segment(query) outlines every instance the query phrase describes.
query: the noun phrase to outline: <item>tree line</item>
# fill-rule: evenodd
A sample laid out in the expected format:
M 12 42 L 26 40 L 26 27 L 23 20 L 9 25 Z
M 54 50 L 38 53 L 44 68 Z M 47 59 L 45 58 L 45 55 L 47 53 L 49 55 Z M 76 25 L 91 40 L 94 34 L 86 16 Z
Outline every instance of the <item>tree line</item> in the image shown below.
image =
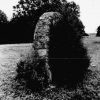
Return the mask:
M 78 5 L 74 2 L 69 2 L 65 0 L 20 0 L 17 5 L 13 6 L 13 9 L 14 11 L 12 19 L 9 22 L 7 19 L 6 13 L 5 15 L 3 11 L 1 11 L 2 13 L 0 15 L 0 22 L 1 32 L 1 38 L 2 36 L 0 43 L 25 43 L 32 42 L 33 40 L 34 30 L 36 26 L 36 22 L 37 23 L 39 18 L 43 13 L 52 11 L 57 12 L 58 12 L 64 16 L 65 20 L 66 23 L 74 29 L 75 33 L 77 33 L 77 35 L 84 36 L 86 36 L 87 35 L 84 30 L 85 27 L 79 17 L 80 17 L 80 9 L 79 5 Z

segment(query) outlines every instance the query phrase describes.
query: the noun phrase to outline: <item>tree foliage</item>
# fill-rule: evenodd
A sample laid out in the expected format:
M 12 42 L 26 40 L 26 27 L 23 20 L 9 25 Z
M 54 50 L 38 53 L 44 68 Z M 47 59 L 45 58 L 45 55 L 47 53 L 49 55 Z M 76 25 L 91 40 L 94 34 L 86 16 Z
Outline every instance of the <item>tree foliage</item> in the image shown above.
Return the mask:
M 77 3 L 71 2 L 57 0 L 51 1 L 45 0 L 47 1 L 41 0 L 20 0 L 18 4 L 14 7 L 15 11 L 12 21 L 13 22 L 21 23 L 25 23 L 32 24 L 34 28 L 35 29 L 37 21 L 38 21 L 39 17 L 45 13 L 46 12 L 56 12 L 60 13 L 63 17 L 63 19 L 54 27 L 51 23 L 50 30 L 50 34 L 52 35 L 50 38 L 51 41 L 49 43 L 49 58 L 56 58 L 61 57 L 59 58 L 64 58 L 65 60 L 60 61 L 56 60 L 48 59 L 50 60 L 49 63 L 52 67 L 52 70 L 54 74 L 53 76 L 56 82 L 62 85 L 62 83 L 66 84 L 65 81 L 62 80 L 62 76 L 63 77 L 66 78 L 65 76 L 67 76 L 67 81 L 70 86 L 70 82 L 73 85 L 85 76 L 83 75 L 87 68 L 89 64 L 89 61 L 86 54 L 86 51 L 83 46 L 81 40 L 81 36 L 85 35 L 84 29 L 84 25 L 83 24 L 79 18 L 80 15 L 79 6 L 75 4 Z M 33 65 L 38 69 L 39 67 L 36 66 L 41 66 L 41 64 L 39 65 L 39 63 L 35 62 L 37 65 Z M 68 70 L 65 70 L 67 66 L 68 66 Z M 58 74 L 62 71 L 62 75 Z M 59 66 L 63 66 L 63 68 L 61 67 L 57 67 Z M 40 27 L 44 28 L 43 25 Z M 68 58 L 67 61 L 66 60 L 66 58 Z M 74 60 L 72 59 L 76 59 L 76 61 Z M 41 62 L 40 60 L 37 61 Z M 54 22 L 50 21 L 51 22 L 53 23 Z M 36 32 L 37 34 L 39 33 L 37 32 Z M 41 41 L 43 40 L 42 38 Z M 81 59 L 78 58 L 83 58 Z M 73 72 L 72 70 L 73 67 Z M 59 79 L 56 78 L 61 78 Z M 50 17 L 52 17 L 51 15 Z M 55 20 L 54 18 L 53 20 Z M 28 67 L 27 65 L 26 67 Z M 63 72 L 64 70 L 64 74 Z M 29 86 L 31 86 L 30 84 Z M 54 33 L 56 34 L 53 34 Z M 64 34 L 61 34 L 62 33 Z M 49 39 L 49 36 L 48 37 Z M 26 73 L 26 70 L 25 71 Z M 79 74 L 76 74 L 77 73 Z M 69 77 L 70 76 L 72 77 Z
M 25 21 L 29 22 L 28 23 L 28 24 L 32 25 L 33 29 L 35 29 L 35 26 L 39 18 L 43 13 L 52 11 L 61 13 L 64 16 L 66 23 L 72 27 L 78 35 L 86 35 L 84 30 L 84 26 L 81 20 L 79 19 L 80 15 L 79 5 L 78 5 L 74 2 L 68 2 L 65 0 L 20 0 L 17 5 L 13 7 L 15 12 L 13 15 L 13 21 L 17 21 L 19 20 L 24 22 Z
M 97 32 L 96 36 L 100 36 L 100 26 L 98 26 L 97 31 Z
M 78 85 L 82 83 L 85 76 L 86 71 L 89 66 L 89 59 L 87 55 L 87 52 L 82 43 L 80 36 L 79 36 L 73 32 L 75 32 L 73 28 L 67 24 L 66 23 L 64 18 L 60 13 L 56 12 L 49 12 L 45 13 L 40 17 L 35 29 L 34 38 L 34 44 L 33 42 L 34 51 L 28 53 L 30 53 L 30 54 L 26 59 L 20 62 L 17 67 L 17 73 L 16 80 L 23 86 L 22 82 L 24 81 L 26 88 L 33 92 L 36 91 L 40 91 L 49 87 L 50 83 L 54 84 L 58 87 L 68 86 L 66 87 L 69 88 L 74 88 Z M 45 56 L 44 53 L 42 56 L 42 52 L 45 52 Z M 45 51 L 46 49 L 46 53 Z
M 8 34 L 7 34 L 9 29 L 8 28 L 8 23 L 9 23 L 6 15 L 1 9 L 0 12 L 0 32 L 1 30 L 0 34 L 0 38 L 1 36 L 0 41 L 0 45 L 2 43 L 6 43 L 8 39 Z
M 6 14 L 1 10 L 0 11 L 0 23 L 7 23 L 8 22 Z

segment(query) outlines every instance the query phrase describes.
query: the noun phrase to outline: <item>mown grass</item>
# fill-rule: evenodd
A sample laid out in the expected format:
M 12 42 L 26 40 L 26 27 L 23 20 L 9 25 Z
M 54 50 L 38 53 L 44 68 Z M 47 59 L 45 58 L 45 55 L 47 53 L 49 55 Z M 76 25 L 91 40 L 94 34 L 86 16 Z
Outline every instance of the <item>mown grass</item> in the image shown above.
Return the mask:
M 16 68 L 17 73 L 15 77 L 14 78 L 10 80 L 10 84 L 11 88 L 10 86 L 11 91 L 9 91 L 10 93 L 0 99 L 3 100 L 88 100 L 86 99 L 91 100 L 93 97 L 94 99 L 94 100 L 98 99 L 98 97 L 96 93 L 97 92 L 93 90 L 86 87 L 89 87 L 88 79 L 87 82 L 86 80 L 84 84 L 80 86 L 75 89 L 70 90 L 66 88 L 62 87 L 63 88 L 55 88 L 47 91 L 43 90 L 42 91 L 41 81 L 35 80 L 33 78 L 29 78 L 33 76 L 33 72 L 32 74 L 30 70 L 34 69 L 33 64 L 34 66 L 33 62 L 33 58 L 34 54 L 33 56 L 34 51 L 30 51 L 27 55 L 23 56 L 22 58 L 17 65 L 17 70 Z M 34 80 L 35 81 L 37 82 L 33 88 L 32 85 L 34 84 Z M 26 77 L 28 74 L 29 76 L 26 79 Z M 34 89 L 38 89 L 35 92 Z M 88 75 L 89 76 L 90 72 Z M 39 91 L 38 88 L 40 89 Z M 28 83 L 28 87 L 27 85 Z M 29 86 L 30 84 L 30 88 Z M 38 85 L 39 87 L 37 87 Z M 23 72 L 25 73 L 22 73 Z M 31 82 L 28 82 L 29 81 Z
M 23 75 L 27 76 L 27 70 L 29 70 L 33 65 L 33 57 L 34 51 L 30 51 L 29 53 L 22 57 L 22 59 L 18 62 L 17 67 L 18 68 L 20 68 L 16 70 L 17 72 L 15 76 L 16 77 L 12 77 L 7 78 L 7 81 L 5 78 L 4 87 L 5 95 L 0 98 L 2 100 L 98 100 L 100 99 L 99 88 L 100 90 L 99 85 L 99 78 L 100 72 L 96 70 L 95 71 L 90 69 L 86 76 L 86 79 L 84 79 L 84 83 L 80 86 L 75 89 L 73 89 L 71 90 L 63 87 L 61 88 L 55 88 L 47 91 L 43 90 L 40 93 L 40 90 L 38 90 L 34 92 L 34 91 L 33 87 L 32 90 L 26 86 L 25 80 L 26 78 L 23 80 L 23 78 L 24 76 L 20 76 L 19 79 L 20 77 L 19 81 L 17 76 L 17 79 L 16 76 L 22 71 L 19 69 L 23 68 L 22 69 L 24 73 Z M 32 75 L 31 72 L 29 72 L 31 78 Z M 18 70 L 20 71 L 19 73 L 18 74 Z M 42 88 L 41 85 L 40 83 L 40 87 Z M 92 51 L 92 46 L 91 49 Z M 41 81 L 36 81 L 39 82 Z M 98 73 L 98 77 L 97 75 Z M 31 79 L 30 81 L 32 81 Z M 27 83 L 27 80 L 26 81 Z

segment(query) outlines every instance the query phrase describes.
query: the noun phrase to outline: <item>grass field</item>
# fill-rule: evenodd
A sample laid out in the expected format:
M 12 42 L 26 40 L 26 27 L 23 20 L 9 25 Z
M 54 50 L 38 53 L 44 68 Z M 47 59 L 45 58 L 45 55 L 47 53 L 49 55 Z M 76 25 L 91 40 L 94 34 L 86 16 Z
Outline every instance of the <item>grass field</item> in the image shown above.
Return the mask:
M 17 95 L 18 96 L 14 96 L 14 93 L 11 87 L 11 81 L 16 74 L 17 74 L 15 70 L 16 70 L 16 66 L 17 64 L 23 56 L 25 56 L 30 50 L 32 46 L 32 43 L 22 44 L 14 44 L 0 45 L 0 100 L 88 100 L 86 99 L 93 100 L 99 100 L 100 98 L 100 37 L 95 37 L 95 33 L 94 35 L 87 36 L 83 39 L 84 45 L 87 48 L 88 52 L 88 56 L 90 57 L 91 61 L 90 65 L 88 69 L 89 69 L 89 74 L 88 72 L 87 77 L 84 83 L 84 88 L 78 88 L 75 90 L 67 90 L 62 88 L 58 89 L 55 89 L 51 91 L 45 92 L 42 96 L 39 94 L 33 94 L 25 95 L 24 92 L 22 97 Z

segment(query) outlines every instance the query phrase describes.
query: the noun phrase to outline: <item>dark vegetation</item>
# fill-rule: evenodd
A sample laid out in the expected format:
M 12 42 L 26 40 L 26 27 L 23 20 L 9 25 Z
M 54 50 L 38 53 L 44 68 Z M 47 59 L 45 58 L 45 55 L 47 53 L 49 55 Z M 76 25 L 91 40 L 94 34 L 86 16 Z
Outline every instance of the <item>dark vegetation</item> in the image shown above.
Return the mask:
M 26 24 L 25 26 L 25 24 L 17 23 L 18 24 L 12 23 L 8 23 L 6 24 L 1 24 L 1 35 L 0 44 L 7 44 L 11 43 L 9 44 L 18 43 L 31 43 L 32 41 L 32 36 L 27 34 L 31 34 L 32 33 L 32 29 Z M 21 27 L 22 26 L 24 27 Z
M 17 36 L 23 35 L 21 36 L 26 38 L 22 41 L 26 40 L 28 41 L 29 39 L 29 42 L 33 40 L 32 38 L 34 34 L 34 30 L 36 25 L 39 18 L 43 13 L 52 11 L 62 13 L 66 20 L 66 23 L 68 23 L 73 27 L 74 31 L 77 31 L 77 34 L 86 36 L 87 35 L 84 30 L 81 30 L 84 26 L 80 20 L 78 19 L 79 15 L 79 6 L 77 5 L 73 2 L 67 2 L 66 0 L 62 1 L 58 0 L 52 0 L 54 1 L 47 0 L 43 1 L 45 0 L 20 0 L 17 5 L 13 7 L 15 11 L 14 15 L 13 13 L 13 19 L 12 17 L 11 24 L 13 21 L 18 28 L 19 31 L 20 29 L 20 33 L 18 30 Z M 26 32 L 25 27 L 25 26 L 29 27 L 29 28 Z M 22 28 L 19 28 L 20 26 Z M 20 40 L 23 38 L 19 39 Z
M 48 55 L 49 64 L 52 75 L 52 83 L 59 87 L 67 86 L 67 88 L 74 88 L 82 82 L 85 77 L 86 72 L 89 66 L 89 58 L 88 58 L 86 49 L 84 47 L 81 38 L 82 40 L 82 35 L 79 35 L 82 33 L 75 33 L 75 31 L 70 24 L 66 23 L 66 20 L 63 16 L 59 21 L 59 16 L 58 18 L 56 13 L 55 15 L 57 16 L 55 18 L 53 14 L 52 13 L 52 18 L 50 19 L 49 11 L 48 13 L 44 14 L 46 17 L 46 19 L 45 18 L 39 21 L 37 25 L 37 30 L 39 30 L 40 31 L 36 31 L 35 35 L 35 39 L 37 40 L 33 40 L 41 43 L 38 45 L 36 44 L 34 48 L 37 47 L 39 47 L 35 50 L 40 49 L 39 46 L 43 48 L 44 50 L 43 42 L 42 44 L 43 38 L 43 33 L 45 33 L 48 37 L 50 41 L 45 41 L 44 45 L 45 43 L 48 47 L 49 48 L 45 48 L 49 50 Z M 47 29 L 43 27 L 45 26 L 50 27 L 50 30 L 48 34 L 48 29 Z M 45 22 L 47 21 L 47 25 Z M 41 23 L 45 23 L 45 24 L 41 24 Z M 40 30 L 38 29 L 42 29 L 42 31 Z M 49 23 L 51 24 L 48 25 L 48 23 Z M 43 46 L 40 46 L 41 44 Z M 61 17 L 59 14 L 58 15 Z M 55 21 L 58 20 L 57 22 Z M 42 37 L 42 42 L 41 40 Z M 54 21 L 53 19 L 54 17 Z M 47 18 L 48 20 L 46 20 Z M 43 39 L 45 40 L 45 38 Z
M 47 79 L 46 69 L 43 69 L 45 65 L 45 59 L 41 59 L 37 58 L 37 60 L 33 50 L 30 50 L 30 53 L 27 54 L 25 58 L 24 56 L 23 59 L 18 63 L 17 68 L 16 70 L 18 74 L 17 75 L 15 78 L 15 81 L 19 83 L 21 87 L 22 85 L 23 89 L 24 90 L 28 92 L 28 93 L 30 92 L 34 93 L 36 92 L 41 93 L 41 89 L 43 92 L 45 89 L 45 83 L 47 86 L 46 82 L 47 84 L 46 80 L 47 82 L 46 78 Z M 18 86 L 16 84 L 15 89 L 20 89 L 20 87 L 16 87 Z
M 0 11 L 0 24 L 1 24 L 7 23 L 8 19 L 7 21 L 7 17 L 5 13 L 1 10 Z
M 73 2 L 70 3 L 70 2 L 65 1 L 62 3 L 59 1 L 56 3 L 52 1 L 51 3 L 46 2 L 38 8 L 38 7 L 30 10 L 34 12 L 36 11 L 37 13 L 37 17 L 36 15 L 32 15 L 33 19 L 33 23 L 36 23 L 32 26 L 36 25 L 37 22 L 34 22 L 34 17 L 35 16 L 37 20 L 42 14 L 43 13 L 49 11 L 56 11 L 62 15 L 64 17 L 54 25 L 52 21 L 50 23 L 50 29 L 48 37 L 50 40 L 47 45 L 48 45 L 49 49 L 48 56 L 49 54 L 48 58 L 44 57 L 45 58 L 40 58 L 40 57 L 37 52 L 37 50 L 34 54 L 33 50 L 30 55 L 23 60 L 18 63 L 16 72 L 18 73 L 15 79 L 15 80 L 23 86 L 25 86 L 24 90 L 25 89 L 27 89 L 32 92 L 36 91 L 39 92 L 43 90 L 44 88 L 46 89 L 49 84 L 48 83 L 48 78 L 45 68 L 47 67 L 46 65 L 46 59 L 50 61 L 48 62 L 47 63 L 49 64 L 52 75 L 52 84 L 54 84 L 58 87 L 62 87 L 66 86 L 69 89 L 73 89 L 77 87 L 77 85 L 81 84 L 81 86 L 85 76 L 85 74 L 89 65 L 89 58 L 88 58 L 86 49 L 83 46 L 81 39 L 83 38 L 81 37 L 86 35 L 84 31 L 84 26 L 79 18 L 79 6 L 78 6 Z M 18 15 L 15 15 L 15 20 L 16 18 L 18 23 L 18 19 L 19 19 L 25 15 L 26 16 L 30 15 L 28 14 L 30 11 L 26 9 L 22 12 L 19 12 Z M 49 5 L 48 8 L 49 6 L 51 7 L 47 9 L 47 6 L 45 9 L 45 3 Z M 20 0 L 23 2 L 20 4 L 20 2 L 19 1 L 19 5 L 22 5 L 24 4 L 24 1 Z M 37 12 L 41 10 L 40 9 L 44 9 L 42 13 Z M 17 9 L 21 9 L 17 6 L 14 8 L 18 7 Z M 46 87 L 45 88 L 44 83 L 46 83 Z M 27 0 L 25 4 L 29 4 L 27 2 Z M 34 14 L 34 13 L 31 12 L 30 14 Z M 20 14 L 22 14 L 21 16 L 20 18 Z M 38 25 L 37 23 L 37 27 L 39 27 Z M 44 28 L 44 32 L 46 31 Z M 39 19 L 38 24 L 40 21 Z M 44 18 L 43 22 L 45 20 Z M 39 39 L 35 40 L 38 41 L 38 40 Z M 58 7 L 53 7 L 56 6 Z
M 100 26 L 98 26 L 97 31 L 97 32 L 96 36 L 100 36 Z
M 1 10 L 0 11 L 0 31 L 1 29 L 0 36 L 1 34 L 0 39 L 0 43 L 2 43 L 6 41 L 7 41 L 7 33 L 8 29 L 7 26 L 8 22 L 6 14 Z
M 11 35 L 7 37 L 9 37 L 8 42 L 9 43 L 31 43 L 32 41 L 32 37 L 33 31 L 32 26 L 31 28 L 29 24 L 28 26 L 28 24 L 24 22 L 24 23 L 20 21 L 19 22 L 15 22 L 11 21 L 8 25 L 9 29 L 9 35 Z
M 14 87 L 15 91 L 15 95 L 21 93 L 18 91 L 25 91 L 26 93 L 43 92 L 48 88 L 49 84 L 55 84 L 58 88 L 64 87 L 65 86 L 68 90 L 77 88 L 77 84 L 82 86 L 83 81 L 85 77 L 86 72 L 89 66 L 89 59 L 87 55 L 87 52 L 83 45 L 82 41 L 82 36 L 86 36 L 87 35 L 84 30 L 84 26 L 79 18 L 79 6 L 77 5 L 73 2 L 62 1 L 58 0 L 54 1 L 45 1 L 39 0 L 41 1 L 27 0 L 20 0 L 18 6 L 17 4 L 14 8 L 18 14 L 14 14 L 13 19 L 8 23 L 10 28 L 12 28 L 15 30 L 10 30 L 11 32 L 11 36 L 16 38 L 9 38 L 13 40 L 11 41 L 18 42 L 28 42 L 33 41 L 34 35 L 34 31 L 36 26 L 37 21 L 39 22 L 38 23 L 42 21 L 38 19 L 45 13 L 46 11 L 49 16 L 49 12 L 57 12 L 61 14 L 62 16 L 61 20 L 59 20 L 54 25 L 53 23 L 53 19 L 55 22 L 55 19 L 51 18 L 52 19 L 50 22 L 49 29 L 50 27 L 49 35 L 47 36 L 50 40 L 49 42 L 45 41 L 46 45 L 50 48 L 45 48 L 49 50 L 48 55 L 47 57 L 43 57 L 43 58 L 39 56 L 37 50 L 40 48 L 30 51 L 30 53 L 24 57 L 23 57 L 21 61 L 17 64 L 17 68 L 16 70 L 17 74 L 15 78 L 14 78 L 17 83 Z M 49 83 L 48 78 L 51 78 L 47 75 L 48 71 L 47 64 L 50 66 L 50 70 L 52 74 L 52 79 L 51 83 Z M 39 39 L 35 40 L 34 41 L 39 41 Z M 46 32 L 45 28 L 43 32 Z M 37 27 L 39 27 L 38 25 L 37 23 Z M 74 97 L 77 98 L 77 97 L 78 96 Z M 23 10 L 20 9 L 22 8 Z M 45 20 L 44 18 L 43 21 Z
M 32 42 L 32 38 L 33 39 L 31 34 L 33 34 L 33 28 L 29 26 L 31 25 L 25 20 L 21 21 L 21 20 L 16 21 L 14 20 L 13 22 L 13 18 L 11 21 L 8 21 L 6 14 L 2 11 L 0 9 L 0 31 L 1 29 L 0 36 L 1 34 L 0 40 L 0 44 L 4 44 L 15 43 L 28 43 Z
M 45 0 L 47 1 L 41 0 L 20 0 L 17 5 L 16 5 L 13 7 L 15 11 L 13 14 L 13 18 L 9 21 L 7 21 L 7 19 L 6 15 L 2 13 L 1 14 L 1 15 L 5 15 L 6 16 L 0 16 L 2 17 L 1 20 L 6 20 L 1 23 L 4 25 L 1 25 L 2 37 L 1 41 L 0 42 L 1 44 L 14 43 L 29 43 L 33 41 L 34 30 L 37 22 L 40 16 L 44 13 L 50 11 L 54 11 L 59 12 L 65 16 L 67 20 L 71 25 L 75 27 L 76 23 L 77 23 L 77 26 L 76 27 L 81 27 L 77 29 L 79 29 L 79 30 L 74 29 L 77 31 L 81 31 L 80 30 L 80 28 L 84 26 L 82 25 L 81 21 L 77 22 L 77 21 L 73 21 L 73 20 L 77 20 L 77 18 L 79 15 L 79 10 L 76 10 L 80 7 L 74 3 L 75 2 L 70 3 L 66 1 L 61 1 L 57 0 L 53 1 Z M 84 31 L 83 29 L 83 32 L 80 34 L 87 35 Z M 73 14 L 74 12 L 75 16 Z M 76 15 L 76 19 L 75 17 Z

